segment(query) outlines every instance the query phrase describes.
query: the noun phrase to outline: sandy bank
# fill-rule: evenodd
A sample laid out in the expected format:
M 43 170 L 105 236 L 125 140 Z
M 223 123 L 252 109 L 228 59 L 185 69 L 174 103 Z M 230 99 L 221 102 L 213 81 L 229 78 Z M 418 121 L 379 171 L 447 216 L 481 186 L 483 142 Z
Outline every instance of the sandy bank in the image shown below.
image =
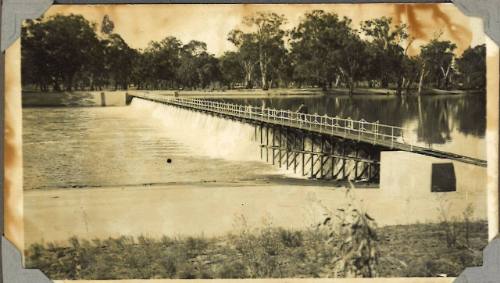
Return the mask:
M 261 226 L 266 218 L 272 225 L 288 228 L 303 228 L 316 224 L 324 218 L 325 208 L 333 210 L 347 205 L 346 189 L 322 187 L 290 185 L 241 185 L 199 184 L 177 185 L 173 184 L 143 187 L 123 187 L 80 189 L 61 189 L 25 191 L 24 202 L 26 246 L 36 242 L 64 241 L 73 235 L 82 238 L 99 238 L 116 237 L 122 235 L 146 235 L 154 237 L 184 235 L 200 235 L 211 236 L 224 234 L 234 229 L 235 219 L 243 214 L 251 226 Z M 376 219 L 379 225 L 406 224 L 439 220 L 440 215 L 439 208 L 444 206 L 449 217 L 460 217 L 469 202 L 475 207 L 474 219 L 485 219 L 485 193 L 432 193 L 416 196 L 394 197 L 379 189 L 355 189 L 352 194 L 358 207 L 363 208 Z

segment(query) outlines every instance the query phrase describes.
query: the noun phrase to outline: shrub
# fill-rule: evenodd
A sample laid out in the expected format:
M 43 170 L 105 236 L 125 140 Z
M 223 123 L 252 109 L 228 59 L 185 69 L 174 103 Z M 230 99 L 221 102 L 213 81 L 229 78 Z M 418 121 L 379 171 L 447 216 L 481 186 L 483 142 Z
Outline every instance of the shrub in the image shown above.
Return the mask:
M 281 241 L 285 247 L 292 248 L 298 247 L 302 246 L 303 242 L 303 236 L 301 232 L 299 231 L 291 231 L 283 229 L 279 229 L 279 234 Z
M 365 212 L 353 207 L 355 199 L 348 188 L 346 195 L 349 204 L 344 208 L 338 208 L 335 213 L 329 212 L 326 216 L 324 220 L 319 226 L 327 229 L 328 233 L 328 241 L 336 253 L 335 258 L 331 264 L 331 270 L 327 271 L 329 276 L 340 277 L 375 277 L 379 258 L 378 245 L 377 226 L 375 220 Z

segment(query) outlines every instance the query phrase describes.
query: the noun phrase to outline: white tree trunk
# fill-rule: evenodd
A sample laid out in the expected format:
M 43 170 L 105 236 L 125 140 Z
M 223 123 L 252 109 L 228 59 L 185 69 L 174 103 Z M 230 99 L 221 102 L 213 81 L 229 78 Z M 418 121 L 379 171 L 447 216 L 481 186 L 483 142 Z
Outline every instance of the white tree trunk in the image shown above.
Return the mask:
M 422 91 L 423 83 L 425 75 L 425 64 L 424 64 L 421 71 L 419 83 L 418 90 L 418 96 L 420 96 Z

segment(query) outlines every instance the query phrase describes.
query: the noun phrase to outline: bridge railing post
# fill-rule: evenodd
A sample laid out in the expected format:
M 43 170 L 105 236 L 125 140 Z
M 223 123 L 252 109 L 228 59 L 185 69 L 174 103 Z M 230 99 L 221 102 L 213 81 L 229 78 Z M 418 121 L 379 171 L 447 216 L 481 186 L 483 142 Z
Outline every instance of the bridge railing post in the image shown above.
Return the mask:
M 358 141 L 360 141 L 361 137 L 361 131 L 363 127 L 363 120 L 362 120 L 358 122 Z
M 391 127 L 391 148 L 395 147 L 394 146 L 394 127 Z

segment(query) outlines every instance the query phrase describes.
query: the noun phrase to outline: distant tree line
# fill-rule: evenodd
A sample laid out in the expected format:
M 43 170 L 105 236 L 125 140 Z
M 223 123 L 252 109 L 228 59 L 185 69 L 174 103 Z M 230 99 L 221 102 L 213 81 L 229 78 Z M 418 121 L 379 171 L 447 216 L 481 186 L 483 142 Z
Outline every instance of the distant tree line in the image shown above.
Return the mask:
M 306 13 L 299 24 L 291 30 L 284 30 L 285 17 L 275 13 L 263 12 L 244 18 L 243 23 L 250 31 L 232 30 L 226 37 L 235 47 L 235 51 L 227 51 L 220 58 L 208 53 L 206 43 L 194 40 L 185 44 L 171 35 L 158 42 L 152 40 L 144 50 L 131 48 L 120 35 L 114 33 L 114 24 L 108 16 L 104 16 L 99 33 L 95 23 L 90 22 L 80 15 L 57 15 L 47 18 L 27 21 L 22 30 L 22 86 L 36 88 L 42 91 L 124 89 L 131 87 L 139 89 L 168 89 L 261 88 L 265 90 L 278 87 L 320 87 L 326 90 L 334 88 L 348 88 L 351 95 L 356 87 L 393 88 L 400 94 L 409 93 L 413 90 L 420 93 L 423 88 L 454 89 L 485 89 L 486 80 L 485 45 L 469 48 L 459 57 L 455 56 L 456 45 L 437 36 L 421 48 L 419 55 L 409 56 L 408 50 L 415 39 L 409 37 L 407 24 L 394 25 L 391 18 L 384 17 L 361 22 L 359 31 L 353 28 L 351 19 L 320 10 Z

